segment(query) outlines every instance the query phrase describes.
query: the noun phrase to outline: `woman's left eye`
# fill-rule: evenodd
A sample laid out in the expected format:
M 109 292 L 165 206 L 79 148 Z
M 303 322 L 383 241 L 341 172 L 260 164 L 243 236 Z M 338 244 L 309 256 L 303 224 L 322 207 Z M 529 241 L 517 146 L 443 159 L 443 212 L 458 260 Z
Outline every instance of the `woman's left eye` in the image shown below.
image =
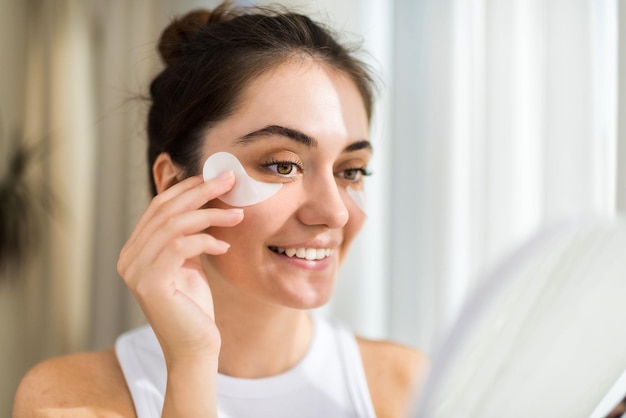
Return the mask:
M 364 168 L 349 168 L 338 173 L 339 177 L 351 182 L 357 182 L 361 181 L 363 176 L 368 176 L 372 174 L 371 172 Z

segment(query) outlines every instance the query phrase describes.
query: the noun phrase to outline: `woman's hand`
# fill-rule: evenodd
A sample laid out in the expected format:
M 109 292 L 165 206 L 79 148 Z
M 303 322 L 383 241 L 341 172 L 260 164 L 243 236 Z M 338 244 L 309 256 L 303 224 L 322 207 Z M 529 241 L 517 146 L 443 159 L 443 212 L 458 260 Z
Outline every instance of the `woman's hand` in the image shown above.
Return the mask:
M 218 358 L 221 341 L 219 332 L 215 324 L 211 292 L 201 266 L 200 258 L 201 254 L 221 255 L 228 250 L 229 244 L 214 238 L 207 231 L 210 227 L 217 226 L 224 227 L 237 225 L 243 218 L 243 209 L 229 209 L 205 208 L 206 203 L 225 193 L 233 187 L 235 180 L 233 173 L 227 172 L 205 183 L 200 175 L 185 179 L 156 196 L 140 219 L 129 239 L 122 249 L 118 263 L 118 271 L 136 298 L 153 329 L 163 350 L 168 370 L 168 386 L 164 411 L 168 408 L 167 400 L 171 390 L 183 396 L 175 404 L 195 401 L 187 398 L 205 389 L 211 390 L 203 384 L 198 388 L 193 381 L 203 379 L 209 386 L 216 376 L 207 376 L 205 373 L 216 375 Z M 176 385 L 172 380 L 181 383 Z

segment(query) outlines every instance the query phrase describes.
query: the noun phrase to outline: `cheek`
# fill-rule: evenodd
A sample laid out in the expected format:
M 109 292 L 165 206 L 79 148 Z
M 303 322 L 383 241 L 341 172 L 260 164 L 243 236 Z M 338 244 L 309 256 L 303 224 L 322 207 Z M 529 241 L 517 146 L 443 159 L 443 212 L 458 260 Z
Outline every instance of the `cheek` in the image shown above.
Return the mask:
M 264 240 L 265 241 L 284 224 L 289 215 L 283 204 L 281 205 L 280 199 L 271 198 L 266 201 L 253 205 L 244 208 L 244 219 L 238 224 L 231 227 L 217 227 L 209 229 L 209 233 L 218 239 L 223 240 L 231 244 L 231 250 L 237 248 L 248 248 L 260 246 Z M 228 208 L 231 207 L 218 200 L 216 200 L 209 206 L 217 208 Z
M 362 228 L 366 221 L 367 217 L 364 212 L 359 210 L 356 214 L 351 214 L 347 227 L 353 235 L 356 235 Z
M 216 227 L 208 229 L 208 233 L 217 239 L 230 243 L 230 249 L 224 254 L 217 256 L 209 256 L 211 266 L 223 277 L 236 281 L 241 277 L 247 277 L 263 265 L 266 250 L 265 245 L 267 237 L 271 235 L 271 226 L 267 221 L 263 222 L 263 216 L 253 209 L 255 207 L 246 207 L 244 211 L 244 219 L 237 225 L 230 227 Z
M 359 232 L 363 226 L 367 218 L 365 192 L 360 189 L 354 189 L 347 187 L 342 197 L 344 204 L 348 210 L 349 216 L 348 222 L 344 228 L 346 235 L 350 235 L 351 238 Z
M 347 223 L 344 228 L 344 253 L 348 248 L 351 243 L 355 237 L 360 231 L 364 225 L 367 218 L 366 214 L 358 208 L 356 208 L 349 211 L 349 219 Z
M 365 213 L 367 213 L 365 193 L 362 188 L 358 189 L 353 188 L 349 186 L 346 190 L 347 194 L 358 208 Z

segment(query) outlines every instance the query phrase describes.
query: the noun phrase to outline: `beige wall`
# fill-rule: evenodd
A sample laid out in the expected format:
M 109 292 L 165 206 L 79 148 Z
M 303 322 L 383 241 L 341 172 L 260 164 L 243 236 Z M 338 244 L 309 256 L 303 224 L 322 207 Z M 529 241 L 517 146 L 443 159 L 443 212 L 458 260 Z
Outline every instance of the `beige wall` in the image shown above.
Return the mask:
M 96 248 L 104 254 L 116 254 L 125 235 L 131 212 L 145 203 L 145 184 L 142 177 L 134 179 L 142 164 L 135 164 L 136 169 L 117 170 L 103 164 L 103 154 L 113 157 L 104 161 L 129 166 L 123 157 L 134 153 L 140 142 L 133 147 L 130 140 L 137 131 L 130 126 L 137 121 L 138 101 L 126 105 L 131 90 L 129 80 L 135 81 L 145 57 L 130 48 L 139 43 L 147 44 L 150 38 L 132 37 L 129 28 L 147 35 L 152 27 L 131 22 L 130 16 L 143 16 L 147 22 L 154 22 L 150 14 L 121 0 L 107 2 L 107 10 L 98 3 L 79 0 L 0 0 L 0 48 L 2 59 L 0 82 L 0 114 L 3 122 L 0 146 L 0 175 L 4 175 L 10 150 L 7 134 L 21 134 L 21 143 L 42 145 L 45 152 L 28 171 L 28 183 L 45 202 L 54 202 L 52 216 L 41 213 L 42 233 L 39 251 L 32 250 L 28 265 L 9 282 L 5 276 L 0 284 L 0 416 L 10 416 L 12 400 L 19 379 L 33 364 L 49 357 L 93 347 L 94 299 L 99 300 L 114 313 L 124 315 L 124 321 L 117 324 L 119 329 L 130 326 L 139 319 L 123 294 L 94 294 L 95 289 L 122 286 L 116 276 L 114 262 L 103 268 L 99 276 L 94 275 L 96 260 L 101 260 Z M 95 175 L 112 172 L 114 196 L 108 196 L 108 205 L 121 208 L 118 216 L 96 211 L 102 196 Z M 128 203 L 128 196 L 136 196 L 136 203 Z M 95 279 L 104 281 L 104 286 L 95 286 Z M 111 26 L 106 19 L 120 19 Z M 122 125 L 117 130 L 111 131 L 111 125 Z M 103 221 L 97 224 L 95 216 L 101 216 Z M 129 68 L 119 68 L 120 64 L 129 64 Z M 118 135 L 115 141 L 107 135 Z M 146 61 L 154 68 L 155 61 Z
M 4 178 L 7 167 L 7 154 L 9 150 L 9 134 L 21 128 L 23 124 L 25 47 L 26 43 L 24 26 L 26 21 L 25 14 L 25 3 L 8 0 L 0 0 L 0 55 L 2 62 L 0 69 L 0 178 Z M 37 355 L 37 349 L 30 344 L 28 332 L 16 318 L 29 318 L 29 305 L 26 297 L 29 283 L 23 280 L 17 280 L 13 283 L 5 283 L 9 278 L 7 272 L 0 272 L 0 415 L 9 416 L 14 387 L 18 378 L 22 374 Z

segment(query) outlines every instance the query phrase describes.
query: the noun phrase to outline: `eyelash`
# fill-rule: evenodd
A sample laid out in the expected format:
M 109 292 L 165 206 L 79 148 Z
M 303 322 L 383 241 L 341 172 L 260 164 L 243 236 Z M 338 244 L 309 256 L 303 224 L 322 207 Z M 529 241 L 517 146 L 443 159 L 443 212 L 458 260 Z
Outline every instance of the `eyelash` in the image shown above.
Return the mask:
M 298 173 L 281 174 L 277 172 L 278 168 L 276 167 L 279 165 L 289 165 L 295 168 L 298 172 L 302 173 L 303 169 L 299 162 L 295 161 L 285 160 L 271 160 L 261 166 L 272 173 L 271 174 L 275 175 L 282 178 L 292 178 Z M 372 172 L 363 167 L 355 167 L 346 169 L 340 171 L 337 176 L 342 178 L 347 181 L 353 183 L 357 183 L 362 181 L 364 177 L 371 176 Z M 346 172 L 356 171 L 361 175 L 356 179 L 348 179 L 344 176 Z M 271 169 L 272 166 L 276 166 L 275 169 Z
M 371 176 L 372 172 L 363 167 L 353 167 L 355 168 L 350 168 L 340 171 L 340 175 L 343 178 L 347 181 L 354 183 L 357 183 L 363 181 L 362 177 Z M 351 171 L 355 171 L 360 173 L 360 176 L 356 179 L 350 180 L 352 179 L 347 179 L 341 175 Z

